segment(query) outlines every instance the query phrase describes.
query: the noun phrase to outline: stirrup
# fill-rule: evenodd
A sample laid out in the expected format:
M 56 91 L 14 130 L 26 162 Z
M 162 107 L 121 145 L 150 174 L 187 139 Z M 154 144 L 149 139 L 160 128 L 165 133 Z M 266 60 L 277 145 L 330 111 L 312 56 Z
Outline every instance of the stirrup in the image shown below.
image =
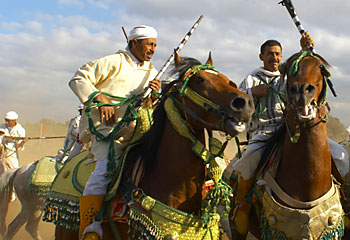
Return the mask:
M 83 237 L 82 240 L 100 240 L 99 234 L 98 234 L 94 232 L 88 232 L 90 233 L 86 233 Z

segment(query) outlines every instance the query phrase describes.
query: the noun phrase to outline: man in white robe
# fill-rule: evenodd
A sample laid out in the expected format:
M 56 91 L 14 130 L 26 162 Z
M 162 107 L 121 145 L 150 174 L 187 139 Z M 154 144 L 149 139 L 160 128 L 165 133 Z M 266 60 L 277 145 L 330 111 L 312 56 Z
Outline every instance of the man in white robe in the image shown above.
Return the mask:
M 19 151 L 24 149 L 23 145 L 27 142 L 27 138 L 25 138 L 25 129 L 17 122 L 18 114 L 12 110 L 4 115 L 5 123 L 0 125 L 0 135 L 2 135 L 3 155 L 3 159 L 5 162 L 6 168 L 8 169 L 19 168 Z
M 136 94 L 141 94 L 148 85 L 153 90 L 158 92 L 160 88 L 160 80 L 155 78 L 157 71 L 150 61 L 156 49 L 157 41 L 157 33 L 155 29 L 148 26 L 142 25 L 132 29 L 128 37 L 128 45 L 126 50 L 120 50 L 116 53 L 93 61 L 86 64 L 79 68 L 69 83 L 71 88 L 83 104 L 87 104 L 90 96 L 96 91 L 100 92 L 95 99 L 104 103 L 118 103 L 114 100 L 101 92 L 103 92 L 120 97 L 130 97 Z M 117 161 L 123 150 L 127 145 L 131 139 L 134 129 L 132 124 L 121 130 L 114 142 L 115 155 L 114 159 L 108 159 L 109 143 L 104 141 L 98 141 L 95 136 L 91 133 L 91 146 L 90 150 L 94 160 L 96 161 L 96 166 L 85 186 L 83 196 L 80 200 L 80 228 L 79 235 L 81 239 L 92 235 L 102 238 L 102 232 L 93 223 L 85 229 L 92 221 L 84 216 L 91 215 L 100 211 L 107 190 L 107 186 L 112 179 L 107 176 L 107 165 L 108 161 Z M 109 134 L 124 115 L 127 106 L 123 105 L 119 107 L 103 106 L 98 109 L 92 109 L 91 116 L 97 131 L 105 136 Z M 85 137 L 88 127 L 86 116 L 84 113 L 80 129 L 80 134 Z M 90 209 L 92 204 L 95 209 Z M 93 214 L 84 214 L 89 212 Z

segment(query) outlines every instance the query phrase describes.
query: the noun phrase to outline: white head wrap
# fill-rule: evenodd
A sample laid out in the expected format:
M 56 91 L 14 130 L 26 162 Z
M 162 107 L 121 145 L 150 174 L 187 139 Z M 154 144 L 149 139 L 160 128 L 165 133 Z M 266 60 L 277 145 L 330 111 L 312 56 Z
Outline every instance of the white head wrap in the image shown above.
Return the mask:
M 84 109 L 84 105 L 83 104 L 79 104 L 79 106 L 77 108 L 78 112 L 80 110 L 82 110 Z
M 9 112 L 5 114 L 4 118 L 10 120 L 17 120 L 18 118 L 18 114 L 17 113 L 13 111 L 9 111 Z
M 135 39 L 140 39 L 153 38 L 157 38 L 157 31 L 152 27 L 144 25 L 140 25 L 140 26 L 135 27 L 131 30 L 129 35 L 128 38 L 129 41 Z

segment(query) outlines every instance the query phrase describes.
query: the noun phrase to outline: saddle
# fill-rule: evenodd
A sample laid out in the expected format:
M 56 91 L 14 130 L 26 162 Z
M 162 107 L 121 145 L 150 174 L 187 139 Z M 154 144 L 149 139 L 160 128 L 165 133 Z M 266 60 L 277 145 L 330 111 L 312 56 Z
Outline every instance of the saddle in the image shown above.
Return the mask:
M 55 157 L 47 156 L 45 156 L 39 160 L 34 163 L 35 164 L 34 169 L 32 173 L 28 187 L 30 191 L 35 192 L 37 195 L 42 196 L 46 196 L 49 191 L 52 184 L 57 174 L 57 163 Z

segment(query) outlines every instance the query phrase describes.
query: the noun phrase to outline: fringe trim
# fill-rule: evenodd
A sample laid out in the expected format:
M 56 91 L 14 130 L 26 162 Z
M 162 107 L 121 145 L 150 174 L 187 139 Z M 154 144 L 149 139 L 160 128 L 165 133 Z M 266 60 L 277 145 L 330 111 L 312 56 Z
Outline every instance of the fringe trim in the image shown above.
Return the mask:
M 48 222 L 54 223 L 54 224 L 65 228 L 69 230 L 79 231 L 80 220 L 79 215 L 79 199 L 75 200 L 62 200 L 61 198 L 53 197 L 47 197 L 43 216 L 42 220 Z

